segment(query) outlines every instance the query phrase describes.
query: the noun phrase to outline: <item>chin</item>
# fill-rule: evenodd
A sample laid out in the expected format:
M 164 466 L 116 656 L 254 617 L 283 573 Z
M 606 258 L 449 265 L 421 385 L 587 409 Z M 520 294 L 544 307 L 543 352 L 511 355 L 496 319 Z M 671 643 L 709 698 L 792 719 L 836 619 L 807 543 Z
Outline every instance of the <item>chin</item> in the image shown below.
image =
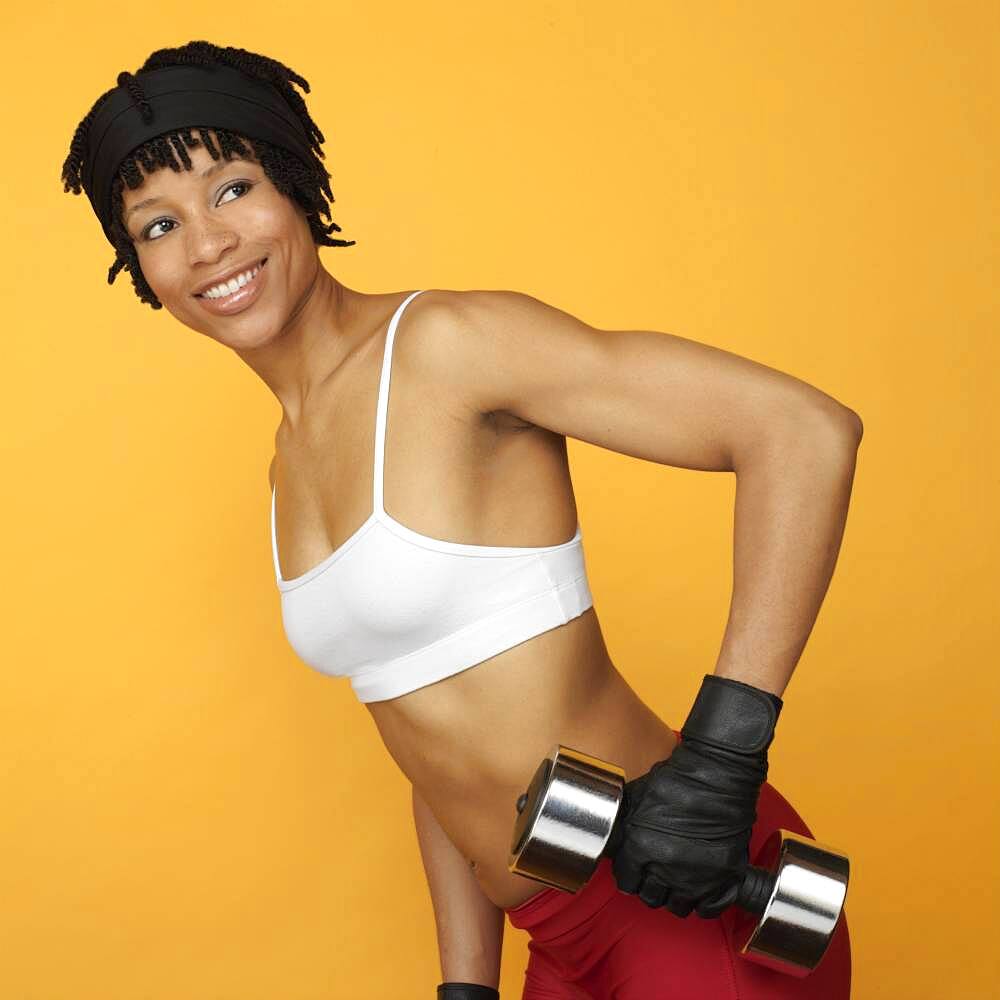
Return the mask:
M 279 328 L 279 324 L 267 313 L 248 310 L 246 314 L 236 314 L 230 317 L 222 316 L 215 316 L 199 312 L 196 305 L 193 313 L 190 308 L 186 308 L 183 314 L 168 310 L 182 323 L 189 328 L 224 344 L 242 345 L 251 346 L 253 342 L 265 342 L 274 335 Z

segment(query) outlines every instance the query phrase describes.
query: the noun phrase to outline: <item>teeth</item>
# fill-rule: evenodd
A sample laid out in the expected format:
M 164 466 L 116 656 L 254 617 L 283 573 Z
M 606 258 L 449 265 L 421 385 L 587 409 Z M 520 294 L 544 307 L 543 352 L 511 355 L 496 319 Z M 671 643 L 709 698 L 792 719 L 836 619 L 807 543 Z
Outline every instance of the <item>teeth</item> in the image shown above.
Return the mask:
M 250 271 L 242 273 L 228 282 L 220 284 L 200 294 L 203 297 L 213 299 L 224 297 L 232 294 L 245 285 L 257 275 L 261 269 L 261 265 L 258 265 Z

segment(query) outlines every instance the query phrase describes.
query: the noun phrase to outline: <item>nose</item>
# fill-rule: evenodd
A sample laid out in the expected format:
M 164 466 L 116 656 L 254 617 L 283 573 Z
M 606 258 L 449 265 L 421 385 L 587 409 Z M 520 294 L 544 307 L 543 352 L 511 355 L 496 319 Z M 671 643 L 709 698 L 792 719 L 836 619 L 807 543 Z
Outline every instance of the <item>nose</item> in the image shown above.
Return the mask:
M 189 224 L 187 228 L 189 259 L 192 268 L 202 263 L 214 264 L 229 250 L 239 244 L 238 234 L 209 223 L 202 224 Z

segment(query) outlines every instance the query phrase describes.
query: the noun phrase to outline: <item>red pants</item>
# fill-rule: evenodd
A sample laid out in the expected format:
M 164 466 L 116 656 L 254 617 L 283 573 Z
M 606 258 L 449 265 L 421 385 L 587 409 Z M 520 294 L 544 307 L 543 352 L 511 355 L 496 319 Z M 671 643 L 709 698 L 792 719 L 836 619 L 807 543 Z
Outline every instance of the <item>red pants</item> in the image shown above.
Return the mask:
M 575 894 L 548 887 L 506 913 L 512 926 L 529 932 L 529 954 L 522 1000 L 807 1000 L 848 1000 L 850 995 L 851 959 L 846 913 L 842 914 L 826 954 L 811 975 L 800 978 L 768 969 L 741 957 L 733 940 L 734 922 L 740 911 L 731 908 L 715 919 L 703 919 L 693 913 L 681 919 L 665 908 L 650 908 L 637 896 L 619 891 L 613 878 L 610 858 L 602 858 L 594 876 Z M 812 838 L 812 833 L 792 806 L 767 782 L 761 788 L 749 851 L 751 863 L 772 830 L 783 828 Z

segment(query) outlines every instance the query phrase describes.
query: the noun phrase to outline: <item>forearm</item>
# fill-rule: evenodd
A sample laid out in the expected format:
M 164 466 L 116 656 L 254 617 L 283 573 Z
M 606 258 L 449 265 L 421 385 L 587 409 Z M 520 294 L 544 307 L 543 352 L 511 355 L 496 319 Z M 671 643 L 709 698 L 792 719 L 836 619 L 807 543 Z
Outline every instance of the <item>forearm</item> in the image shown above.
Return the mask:
M 860 430 L 854 431 L 850 423 L 816 415 L 777 431 L 755 449 L 734 457 L 737 485 L 735 503 L 733 591 L 730 613 L 714 674 L 743 682 L 781 696 L 799 660 L 824 599 L 839 554 L 853 484 Z
M 504 911 L 485 896 L 466 858 L 459 852 L 435 818 L 429 807 L 414 787 L 412 791 L 414 823 L 434 909 L 442 977 L 442 981 L 469 982 L 498 988 L 504 926 Z

